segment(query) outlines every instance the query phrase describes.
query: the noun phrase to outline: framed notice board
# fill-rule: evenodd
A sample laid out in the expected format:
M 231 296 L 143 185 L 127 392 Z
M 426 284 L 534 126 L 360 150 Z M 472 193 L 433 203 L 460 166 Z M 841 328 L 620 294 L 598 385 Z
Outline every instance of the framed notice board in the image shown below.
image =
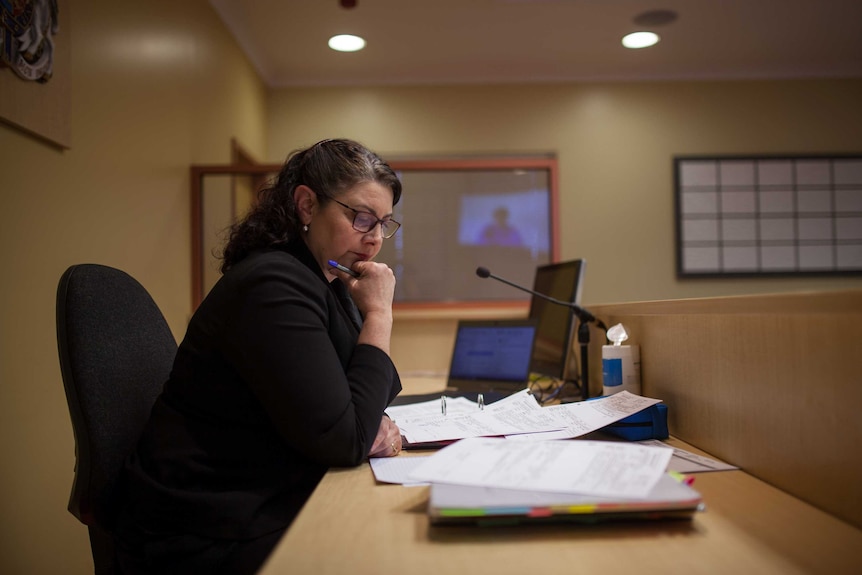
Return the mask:
M 680 156 L 674 158 L 677 254 L 677 272 L 680 277 L 775 275 L 862 275 L 862 155 L 794 156 Z

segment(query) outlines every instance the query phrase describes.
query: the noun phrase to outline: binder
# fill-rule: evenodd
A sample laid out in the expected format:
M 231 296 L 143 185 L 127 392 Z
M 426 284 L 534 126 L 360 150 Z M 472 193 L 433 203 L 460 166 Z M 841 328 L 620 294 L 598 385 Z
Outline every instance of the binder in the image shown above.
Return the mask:
M 649 439 L 667 439 L 669 435 L 667 424 L 667 413 L 668 409 L 666 404 L 659 403 L 641 411 L 602 428 L 602 431 L 630 441 L 641 441 Z
M 579 523 L 586 524 L 613 521 L 676 520 L 690 520 L 696 512 L 705 509 L 701 495 L 684 481 L 670 474 L 664 474 L 646 499 L 619 499 L 571 494 L 483 487 L 436 483 L 431 486 L 428 510 L 430 524 L 439 526 L 454 525 L 498 526 L 539 523 Z

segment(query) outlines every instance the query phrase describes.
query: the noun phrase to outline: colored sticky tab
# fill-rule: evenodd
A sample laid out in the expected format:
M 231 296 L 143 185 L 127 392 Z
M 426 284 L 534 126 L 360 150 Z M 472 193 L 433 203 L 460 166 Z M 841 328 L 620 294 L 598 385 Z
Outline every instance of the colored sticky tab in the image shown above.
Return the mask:
M 683 474 L 678 472 L 671 471 L 666 472 L 671 476 L 677 481 L 686 485 L 691 485 L 694 483 L 695 477 Z

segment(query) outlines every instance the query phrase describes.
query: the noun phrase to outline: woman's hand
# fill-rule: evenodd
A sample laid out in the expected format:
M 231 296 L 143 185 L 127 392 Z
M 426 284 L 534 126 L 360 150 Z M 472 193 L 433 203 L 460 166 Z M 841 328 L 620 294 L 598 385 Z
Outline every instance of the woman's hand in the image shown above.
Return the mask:
M 397 425 L 385 414 L 382 418 L 375 440 L 369 452 L 369 457 L 389 457 L 398 455 L 402 448 L 401 432 Z
M 347 278 L 345 282 L 352 298 L 363 316 L 376 312 L 391 313 L 396 281 L 394 273 L 390 267 L 382 263 L 366 261 L 354 264 L 354 269 L 360 274 L 358 278 Z M 347 274 L 338 273 L 344 279 Z
M 396 280 L 393 271 L 385 264 L 368 261 L 355 263 L 354 268 L 360 275 L 358 279 L 340 271 L 336 272 L 347 287 L 350 295 L 363 317 L 363 325 L 357 343 L 376 346 L 386 353 L 390 354 L 390 343 L 393 318 L 392 305 Z

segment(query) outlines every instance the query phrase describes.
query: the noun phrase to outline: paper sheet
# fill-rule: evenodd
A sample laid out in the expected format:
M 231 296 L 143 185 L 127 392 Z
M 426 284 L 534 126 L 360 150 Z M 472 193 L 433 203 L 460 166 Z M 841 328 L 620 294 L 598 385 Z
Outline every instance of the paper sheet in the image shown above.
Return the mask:
M 402 457 L 370 458 L 369 462 L 376 480 L 383 483 L 402 484 L 408 486 L 413 486 L 426 485 L 429 483 L 422 481 L 413 481 L 409 477 L 413 470 L 418 467 L 427 456 L 414 456 L 412 457 Z
M 645 498 L 664 473 L 672 454 L 672 449 L 665 447 L 644 446 L 626 443 L 594 441 L 563 441 L 515 442 L 500 438 L 469 438 L 446 447 L 425 459 L 408 477 L 413 480 L 452 484 L 515 489 L 531 489 L 550 492 L 575 493 L 610 497 Z
M 562 423 L 561 430 L 555 431 L 518 436 L 511 439 L 524 440 L 567 439 L 581 436 L 611 424 L 662 401 L 632 394 L 626 390 L 612 395 L 593 400 L 549 406 L 542 409 L 550 411 L 552 416 Z
M 447 402 L 447 415 L 441 415 L 440 402 L 436 400 L 413 405 L 390 407 L 386 412 L 395 419 L 403 434 L 411 443 L 417 443 L 487 436 L 505 436 L 517 439 L 561 439 L 577 437 L 596 430 L 660 402 L 660 400 L 638 396 L 624 391 L 610 396 L 589 401 L 545 407 L 540 406 L 533 396 L 524 390 L 487 406 L 480 411 L 474 402 L 459 397 Z M 458 402 L 458 411 L 450 410 L 448 405 L 456 405 L 455 399 L 467 401 L 467 410 L 461 411 L 462 402 Z
M 447 414 L 442 414 L 440 404 L 437 400 L 406 406 L 389 407 L 386 412 L 395 419 L 403 435 L 412 443 L 461 439 L 469 437 L 495 436 L 553 430 L 562 428 L 561 422 L 540 406 L 532 395 L 524 390 L 486 406 L 484 410 L 479 409 L 477 404 L 463 398 L 447 398 Z M 460 408 L 465 403 L 472 406 L 465 411 Z M 424 412 L 421 408 L 408 411 L 401 408 L 416 408 L 424 405 Z M 458 406 L 457 410 L 449 408 L 454 405 Z
M 567 494 L 544 492 L 528 489 L 513 490 L 507 489 L 445 484 L 433 484 L 430 493 L 429 508 L 466 509 L 495 509 L 505 513 L 529 515 L 531 508 L 570 506 L 589 507 L 596 511 L 607 511 L 609 507 L 619 510 L 623 502 L 631 504 L 630 510 L 642 511 L 646 507 L 658 509 L 694 507 L 701 502 L 700 494 L 692 488 L 667 474 L 663 474 L 646 499 L 637 499 L 611 498 L 580 494 Z M 654 505 L 645 506 L 645 501 Z M 587 510 L 578 510 L 583 513 Z
M 689 452 L 685 450 L 668 445 L 659 440 L 646 440 L 635 443 L 641 445 L 661 447 L 672 449 L 673 454 L 667 466 L 667 470 L 679 473 L 695 473 L 713 471 L 734 470 L 739 468 L 721 461 Z M 376 480 L 383 483 L 403 484 L 408 486 L 415 485 L 428 485 L 425 481 L 417 482 L 410 479 L 410 475 L 428 456 L 413 456 L 411 457 L 377 458 L 370 459 L 370 464 Z
M 442 403 L 440 398 L 423 402 L 388 407 L 384 412 L 397 423 L 404 423 L 410 421 L 415 423 L 427 420 L 432 420 L 442 416 Z M 446 409 L 447 415 L 455 415 L 479 412 L 478 404 L 464 397 L 446 397 Z
M 641 445 L 672 447 L 673 451 L 673 455 L 668 465 L 668 470 L 680 473 L 693 473 L 713 471 L 735 470 L 739 468 L 719 460 L 704 456 L 699 455 L 685 450 L 668 445 L 657 439 L 636 442 Z

